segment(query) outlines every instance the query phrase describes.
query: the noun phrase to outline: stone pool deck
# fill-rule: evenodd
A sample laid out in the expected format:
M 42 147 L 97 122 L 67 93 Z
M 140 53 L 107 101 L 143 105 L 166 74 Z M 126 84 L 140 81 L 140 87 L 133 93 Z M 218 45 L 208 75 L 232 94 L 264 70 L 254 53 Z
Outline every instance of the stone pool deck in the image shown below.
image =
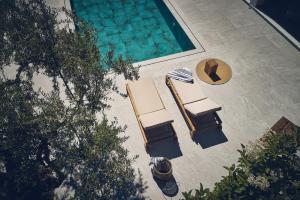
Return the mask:
M 150 77 L 154 79 L 165 105 L 175 119 L 174 126 L 178 136 L 178 146 L 168 140 L 156 143 L 151 151 L 151 155 L 162 155 L 169 156 L 173 165 L 174 177 L 179 186 L 179 192 L 173 199 L 180 199 L 182 191 L 198 188 L 201 181 L 205 187 L 213 187 L 214 183 L 220 180 L 222 175 L 226 175 L 226 171 L 223 167 L 236 162 L 239 155 L 237 151 L 241 143 L 245 144 L 249 141 L 253 141 L 261 137 L 265 130 L 273 125 L 281 116 L 285 116 L 296 124 L 300 125 L 300 53 L 274 29 L 242 0 L 170 0 L 176 9 L 204 48 L 205 52 L 167 61 L 149 65 L 140 68 L 140 77 Z M 164 76 L 168 71 L 178 67 L 187 67 L 195 71 L 196 64 L 201 60 L 210 57 L 214 57 L 224 60 L 232 67 L 233 75 L 232 79 L 224 85 L 212 86 L 198 80 L 207 96 L 223 106 L 219 114 L 223 122 L 223 132 L 212 131 L 204 132 L 199 136 L 199 143 L 193 142 L 190 137 L 188 128 L 169 90 L 164 82 Z M 125 134 L 130 137 L 124 145 L 129 151 L 131 155 L 140 155 L 134 164 L 135 168 L 140 170 L 148 186 L 145 196 L 157 200 L 171 198 L 164 195 L 152 177 L 149 166 L 150 155 L 146 153 L 143 144 L 143 140 L 129 98 L 123 98 L 117 95 L 112 95 L 114 99 L 111 103 L 112 107 L 107 113 L 109 117 L 117 117 L 121 125 L 127 124 L 128 128 Z M 121 76 L 116 79 L 121 91 L 125 92 L 125 82 Z M 65 1 L 63 0 L 52 0 L 54 4 Z

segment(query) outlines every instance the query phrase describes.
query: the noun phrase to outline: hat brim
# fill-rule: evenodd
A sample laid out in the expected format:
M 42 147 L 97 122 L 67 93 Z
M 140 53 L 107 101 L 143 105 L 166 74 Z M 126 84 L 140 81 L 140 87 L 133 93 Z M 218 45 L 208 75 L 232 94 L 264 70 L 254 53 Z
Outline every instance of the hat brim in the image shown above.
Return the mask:
M 212 58 L 213 59 L 217 62 L 218 66 L 217 68 L 216 75 L 212 77 L 208 76 L 208 75 L 204 70 L 206 62 L 211 59 L 211 58 L 210 59 L 206 59 L 199 62 L 196 68 L 196 72 L 200 80 L 201 80 L 209 84 L 216 85 L 223 84 L 227 82 L 231 79 L 232 75 L 232 72 L 230 66 L 224 62 L 218 59 L 214 58 Z

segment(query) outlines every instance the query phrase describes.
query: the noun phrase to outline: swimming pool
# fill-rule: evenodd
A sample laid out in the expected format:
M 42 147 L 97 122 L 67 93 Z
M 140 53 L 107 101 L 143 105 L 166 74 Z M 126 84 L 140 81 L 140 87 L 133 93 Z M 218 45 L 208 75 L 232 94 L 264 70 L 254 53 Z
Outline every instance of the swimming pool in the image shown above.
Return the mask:
M 130 58 L 135 62 L 144 61 L 150 59 L 195 49 L 195 47 L 174 17 L 168 8 L 162 0 L 78 0 L 71 0 L 72 7 L 77 16 L 89 22 L 97 31 L 98 37 L 96 42 L 101 54 L 105 54 L 110 48 L 114 49 L 116 55 L 122 55 L 123 57 Z

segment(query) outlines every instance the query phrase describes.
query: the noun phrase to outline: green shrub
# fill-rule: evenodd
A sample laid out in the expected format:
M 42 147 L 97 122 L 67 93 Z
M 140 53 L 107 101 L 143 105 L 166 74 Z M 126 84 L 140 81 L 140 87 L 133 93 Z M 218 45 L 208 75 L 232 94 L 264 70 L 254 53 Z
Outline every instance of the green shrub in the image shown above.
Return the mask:
M 299 128 L 292 134 L 281 133 L 277 134 L 271 131 L 268 131 L 261 140 L 246 146 L 242 145 L 242 149 L 237 151 L 241 154 L 236 166 L 234 163 L 231 167 L 225 167 L 228 171 L 228 175 L 223 177 L 221 181 L 216 183 L 214 188 L 210 191 L 208 188 L 204 189 L 202 184 L 200 184 L 200 189 L 183 193 L 184 198 L 188 200 L 227 199 L 300 199 L 300 150 L 299 146 L 300 138 L 300 133 Z

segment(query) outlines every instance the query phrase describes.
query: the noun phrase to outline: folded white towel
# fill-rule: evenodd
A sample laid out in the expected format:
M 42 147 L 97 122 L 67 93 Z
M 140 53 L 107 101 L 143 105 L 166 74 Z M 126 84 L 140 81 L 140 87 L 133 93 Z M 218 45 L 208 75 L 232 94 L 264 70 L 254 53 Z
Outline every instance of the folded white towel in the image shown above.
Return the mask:
M 193 82 L 193 79 L 185 78 L 183 77 L 170 74 L 167 74 L 167 76 L 173 79 L 180 80 L 178 81 L 189 82 L 187 83 Z
M 168 72 L 167 76 L 174 79 L 185 82 L 193 82 L 193 78 L 191 70 L 187 68 L 182 68 L 180 69 L 176 69 L 169 72 Z
M 188 78 L 191 78 L 192 80 L 192 71 L 190 69 L 186 68 L 181 68 L 183 69 L 175 69 L 175 71 L 184 76 Z

